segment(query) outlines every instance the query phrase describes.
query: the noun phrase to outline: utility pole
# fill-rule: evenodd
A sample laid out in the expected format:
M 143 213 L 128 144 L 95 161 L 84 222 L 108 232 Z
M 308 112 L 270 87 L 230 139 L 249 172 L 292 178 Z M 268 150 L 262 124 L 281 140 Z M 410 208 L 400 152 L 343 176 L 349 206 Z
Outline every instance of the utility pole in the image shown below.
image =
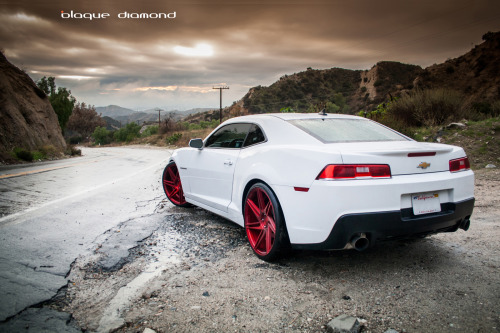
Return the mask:
M 223 86 L 219 87 L 213 87 L 213 89 L 218 89 L 220 92 L 220 109 L 219 113 L 220 123 L 222 123 L 222 90 L 225 89 L 229 89 L 229 87 L 227 86 Z
M 158 119 L 158 130 L 160 129 L 161 121 L 160 117 L 160 113 L 161 111 L 165 111 L 165 110 L 158 108 L 156 108 L 155 111 L 158 111 L 159 118 Z

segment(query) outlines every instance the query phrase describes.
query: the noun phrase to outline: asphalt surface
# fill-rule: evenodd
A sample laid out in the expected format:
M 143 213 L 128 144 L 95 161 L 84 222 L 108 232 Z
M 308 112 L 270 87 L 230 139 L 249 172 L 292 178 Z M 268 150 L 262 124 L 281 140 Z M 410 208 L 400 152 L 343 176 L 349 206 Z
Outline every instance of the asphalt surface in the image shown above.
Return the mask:
M 294 251 L 276 263 L 265 263 L 253 255 L 242 228 L 199 208 L 178 208 L 168 202 L 161 188 L 161 174 L 171 152 L 161 148 L 128 147 L 83 149 L 83 157 L 59 161 L 0 168 L 0 332 L 143 332 L 147 327 L 159 332 L 327 332 L 326 323 L 343 313 L 362 320 L 363 332 L 386 332 L 390 327 L 402 332 L 498 332 L 500 328 L 500 277 L 500 225 L 500 170 L 476 170 L 476 203 L 470 230 L 436 235 L 420 240 L 380 243 L 364 252 L 348 251 Z
M 171 153 L 167 149 L 128 147 L 124 148 L 82 148 L 82 157 L 42 163 L 13 166 L 1 166 L 0 174 L 0 331 L 6 331 L 6 323 L 17 314 L 33 319 L 33 311 L 44 312 L 29 308 L 50 300 L 67 284 L 67 276 L 75 259 L 93 252 L 99 239 L 105 237 L 107 231 L 129 221 L 153 214 L 159 199 L 164 197 L 159 184 L 162 171 Z M 139 240 L 149 235 L 155 227 L 153 221 L 127 232 L 127 241 L 117 238 L 108 258 L 108 265 L 112 265 Z M 66 314 L 59 314 L 63 322 L 67 321 Z M 25 327 L 29 327 L 30 320 L 26 318 Z M 53 323 L 48 326 L 49 331 L 55 327 Z

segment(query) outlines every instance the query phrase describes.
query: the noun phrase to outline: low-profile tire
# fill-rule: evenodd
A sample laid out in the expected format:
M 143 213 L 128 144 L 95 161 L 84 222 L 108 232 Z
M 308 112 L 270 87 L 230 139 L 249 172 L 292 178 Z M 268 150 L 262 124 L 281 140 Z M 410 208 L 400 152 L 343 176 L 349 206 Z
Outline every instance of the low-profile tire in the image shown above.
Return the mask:
M 289 250 L 289 241 L 284 218 L 280 205 L 273 191 L 265 184 L 261 183 L 255 183 L 248 191 L 245 199 L 244 210 L 244 224 L 248 240 L 253 251 L 259 258 L 265 261 L 273 261 Z
M 186 202 L 178 169 L 174 161 L 168 163 L 163 172 L 162 181 L 164 191 L 167 197 L 174 205 L 182 207 L 187 207 L 191 205 Z

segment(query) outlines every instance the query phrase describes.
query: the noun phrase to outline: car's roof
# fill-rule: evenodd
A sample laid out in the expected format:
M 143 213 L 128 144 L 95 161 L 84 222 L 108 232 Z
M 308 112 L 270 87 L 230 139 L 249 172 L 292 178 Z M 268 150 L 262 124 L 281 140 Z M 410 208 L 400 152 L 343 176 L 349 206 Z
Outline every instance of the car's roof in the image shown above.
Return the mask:
M 326 115 L 315 113 L 270 113 L 266 114 L 260 114 L 237 117 L 230 120 L 237 121 L 242 121 L 252 119 L 267 119 L 270 117 L 278 118 L 284 120 L 309 119 L 322 119 L 335 118 L 340 119 L 338 118 L 351 119 L 363 119 L 363 118 L 356 116 L 340 114 L 326 114 Z

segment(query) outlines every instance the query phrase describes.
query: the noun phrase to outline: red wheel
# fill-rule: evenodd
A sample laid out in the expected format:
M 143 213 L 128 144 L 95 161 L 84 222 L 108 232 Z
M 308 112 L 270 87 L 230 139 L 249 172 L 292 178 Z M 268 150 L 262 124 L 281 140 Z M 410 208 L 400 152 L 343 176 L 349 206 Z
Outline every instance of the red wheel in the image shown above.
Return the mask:
M 185 201 L 184 193 L 182 187 L 181 181 L 177 167 L 175 162 L 170 162 L 165 168 L 163 174 L 162 180 L 164 192 L 168 198 L 174 205 L 184 207 L 190 205 Z
M 268 261 L 276 259 L 278 254 L 287 246 L 288 238 L 281 211 L 279 204 L 272 190 L 266 184 L 258 183 L 251 187 L 245 199 L 244 218 L 246 233 L 250 244 L 254 252 L 260 259 Z

